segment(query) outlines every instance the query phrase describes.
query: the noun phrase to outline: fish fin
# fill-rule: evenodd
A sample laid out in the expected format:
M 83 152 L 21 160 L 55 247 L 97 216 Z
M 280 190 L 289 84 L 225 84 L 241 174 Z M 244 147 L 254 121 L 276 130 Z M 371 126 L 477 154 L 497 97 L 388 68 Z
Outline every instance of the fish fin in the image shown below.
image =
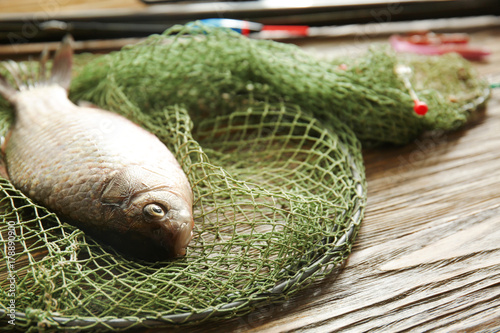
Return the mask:
M 42 52 L 40 56 L 39 65 L 38 79 L 40 84 L 45 84 L 47 83 L 46 64 L 49 58 L 49 54 L 48 47 L 45 47 Z
M 13 88 L 18 90 L 22 89 L 28 85 L 23 82 L 23 81 L 22 77 L 26 76 L 26 74 L 22 66 L 18 63 L 12 60 L 8 60 L 4 62 L 4 66 L 7 70 L 15 83 L 15 85 Z
M 14 102 L 14 98 L 17 93 L 17 91 L 7 80 L 4 76 L 0 74 L 0 95 L 8 101 L 12 103 Z
M 2 156 L 6 156 L 5 155 L 7 144 L 10 138 L 12 133 L 12 129 L 9 129 L 5 136 L 2 136 L 0 139 L 0 151 L 2 155 Z
M 101 198 L 101 203 L 109 205 L 116 205 L 118 206 L 124 202 L 130 196 L 131 190 L 131 184 L 127 180 L 127 171 L 126 169 L 114 173 L 111 175 L 109 183 L 105 187 L 102 193 Z
M 62 43 L 56 52 L 55 57 L 54 55 L 53 65 L 49 82 L 60 85 L 68 91 L 70 86 L 71 80 L 71 70 L 72 66 L 73 54 L 72 45 L 74 40 L 70 35 L 66 35 L 63 39 Z
M 9 130 L 6 135 L 1 137 L 0 140 L 1 145 L 0 146 L 0 177 L 1 177 L 5 179 L 10 180 L 8 173 L 5 156 L 7 143 L 13 131 Z
M 10 60 L 3 62 L 4 67 L 9 73 L 15 85 L 11 85 L 5 77 L 0 74 L 0 95 L 10 102 L 14 103 L 14 98 L 18 91 L 36 86 L 48 84 L 57 84 L 68 90 L 71 82 L 71 73 L 73 53 L 72 48 L 73 38 L 68 34 L 63 40 L 61 45 L 57 51 L 54 57 L 50 78 L 47 80 L 46 69 L 46 64 L 49 57 L 49 53 L 47 47 L 42 51 L 39 62 L 39 69 L 37 74 L 23 64 Z
M 0 159 L 0 177 L 6 179 L 10 181 L 10 179 L 5 162 L 4 158 Z

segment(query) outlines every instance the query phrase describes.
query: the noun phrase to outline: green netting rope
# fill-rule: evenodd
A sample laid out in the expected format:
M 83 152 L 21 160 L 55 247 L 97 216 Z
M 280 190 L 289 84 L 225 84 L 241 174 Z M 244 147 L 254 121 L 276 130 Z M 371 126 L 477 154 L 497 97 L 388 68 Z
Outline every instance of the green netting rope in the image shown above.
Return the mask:
M 295 46 L 266 41 L 250 40 L 231 31 L 192 26 L 172 28 L 141 43 L 104 56 L 78 56 L 71 91 L 72 100 L 85 100 L 124 115 L 156 134 L 176 156 L 191 182 L 194 192 L 195 234 L 185 258 L 169 262 L 131 261 L 93 239 L 20 193 L 5 179 L 0 179 L 1 234 L 0 247 L 3 257 L 0 314 L 5 322 L 10 321 L 11 300 L 15 300 L 16 326 L 4 326 L 13 329 L 124 329 L 132 327 L 190 323 L 245 314 L 260 305 L 285 299 L 292 293 L 327 274 L 348 256 L 362 218 L 366 199 L 366 188 L 360 141 L 367 145 L 408 143 L 424 130 L 448 130 L 458 128 L 488 95 L 488 85 L 476 77 L 469 64 L 455 55 L 433 58 L 397 56 L 385 48 L 377 48 L 360 57 L 325 61 L 316 59 Z M 411 82 L 420 99 L 426 101 L 431 111 L 424 117 L 419 117 L 412 110 L 412 99 L 394 69 L 397 64 L 405 64 L 413 70 Z M 0 103 L 0 130 L 4 135 L 12 122 L 12 112 L 3 99 Z

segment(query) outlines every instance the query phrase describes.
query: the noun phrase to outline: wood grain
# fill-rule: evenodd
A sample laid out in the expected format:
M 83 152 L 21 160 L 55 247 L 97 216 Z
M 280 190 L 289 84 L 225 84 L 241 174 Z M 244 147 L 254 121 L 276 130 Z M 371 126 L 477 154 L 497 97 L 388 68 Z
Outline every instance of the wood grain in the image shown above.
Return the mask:
M 36 13 L 59 14 L 62 12 L 96 9 L 126 8 L 131 9 L 142 8 L 147 6 L 138 0 L 49 0 L 45 1 L 37 0 L 18 0 L 14 1 L 10 0 L 0 0 L 0 13 L 4 14 L 13 13 Z
M 299 292 L 283 304 L 263 307 L 246 316 L 228 321 L 191 327 L 190 332 L 355 332 L 499 332 L 500 327 L 500 92 L 497 88 L 493 93 L 486 109 L 478 113 L 475 120 L 460 131 L 438 135 L 427 135 L 406 146 L 364 151 L 368 184 L 368 202 L 366 215 L 352 253 L 344 267 L 331 276 Z M 474 64 L 479 72 L 500 83 L 500 29 L 488 29 L 472 33 L 472 42 L 489 47 L 494 53 L 488 62 Z M 368 43 L 345 40 L 315 40 L 302 43 L 304 48 L 321 56 L 331 56 L 340 52 L 360 52 Z M 373 38 L 370 42 L 383 41 Z M 186 329 L 179 329 L 172 332 L 181 332 Z

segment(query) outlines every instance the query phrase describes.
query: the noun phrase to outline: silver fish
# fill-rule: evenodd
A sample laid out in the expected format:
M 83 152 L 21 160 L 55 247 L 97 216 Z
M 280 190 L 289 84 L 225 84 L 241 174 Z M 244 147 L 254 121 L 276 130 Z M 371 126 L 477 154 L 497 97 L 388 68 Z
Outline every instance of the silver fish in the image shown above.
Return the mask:
M 68 99 L 67 94 L 71 79 L 72 56 L 71 37 L 66 37 L 55 56 L 50 76 L 45 75 L 45 60 L 41 61 L 38 81 L 28 86 L 20 82 L 18 70 L 10 70 L 17 82 L 19 90 L 10 85 L 5 78 L 0 77 L 0 94 L 15 106 L 15 121 L 2 147 L 3 156 L 9 177 L 14 186 L 35 201 L 53 211 L 60 217 L 120 251 L 137 258 L 155 260 L 183 256 L 191 238 L 194 225 L 192 212 L 193 194 L 187 178 L 174 156 L 157 137 L 120 115 L 94 107 L 76 105 Z

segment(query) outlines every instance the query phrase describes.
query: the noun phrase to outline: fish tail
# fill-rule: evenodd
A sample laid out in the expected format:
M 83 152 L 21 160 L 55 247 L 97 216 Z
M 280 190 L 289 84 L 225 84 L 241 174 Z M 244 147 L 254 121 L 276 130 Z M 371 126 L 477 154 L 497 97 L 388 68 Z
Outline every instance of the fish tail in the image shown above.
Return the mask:
M 71 80 L 71 73 L 73 58 L 73 50 L 72 45 L 74 40 L 70 35 L 66 35 L 63 39 L 61 44 L 56 53 L 54 57 L 53 64 L 49 81 L 50 84 L 57 84 L 65 88 L 67 92 L 70 86 Z
M 12 86 L 2 74 L 0 74 L 0 96 L 4 97 L 6 100 L 12 103 L 14 100 L 14 98 L 18 91 Z
M 38 72 L 28 70 L 24 64 L 20 64 L 11 60 L 6 61 L 2 64 L 9 73 L 16 85 L 13 85 L 0 73 L 0 96 L 13 103 L 15 98 L 19 91 L 28 89 L 39 86 L 57 84 L 64 88 L 68 91 L 70 86 L 73 55 L 73 48 L 72 50 L 73 39 L 70 35 L 66 35 L 63 39 L 61 44 L 54 55 L 52 68 L 49 77 L 47 74 L 46 66 L 49 56 L 47 48 L 41 53 Z

